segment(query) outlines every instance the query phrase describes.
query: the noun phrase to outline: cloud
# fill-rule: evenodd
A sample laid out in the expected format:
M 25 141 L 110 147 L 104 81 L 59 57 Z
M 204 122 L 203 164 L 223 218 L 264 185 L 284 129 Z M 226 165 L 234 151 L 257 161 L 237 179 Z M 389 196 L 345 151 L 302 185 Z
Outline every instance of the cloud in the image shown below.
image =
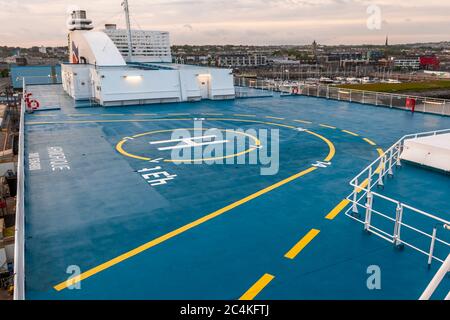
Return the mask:
M 168 30 L 174 44 L 221 44 L 225 43 L 246 44 L 301 44 L 310 43 L 313 38 L 324 44 L 356 43 L 383 43 L 388 32 L 393 42 L 407 42 L 448 40 L 450 1 L 432 0 L 297 0 L 129 0 L 133 24 L 143 29 Z M 82 0 L 14 0 L 10 1 L 0 0 L 2 28 L 0 30 L 0 39 L 2 45 L 64 45 L 66 41 L 65 32 L 66 9 L 71 5 L 76 5 L 88 11 L 88 16 L 94 21 L 94 25 L 100 28 L 106 23 L 116 23 L 121 27 L 125 26 L 120 0 L 98 0 L 94 1 Z M 374 4 L 380 7 L 382 20 L 390 23 L 383 23 L 381 30 L 368 30 L 367 25 L 367 7 Z

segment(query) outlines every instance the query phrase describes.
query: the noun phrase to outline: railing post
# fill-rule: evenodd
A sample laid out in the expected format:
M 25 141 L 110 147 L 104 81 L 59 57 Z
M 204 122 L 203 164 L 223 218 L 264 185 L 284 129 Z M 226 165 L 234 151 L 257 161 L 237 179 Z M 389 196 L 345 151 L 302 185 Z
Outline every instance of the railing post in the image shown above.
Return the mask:
M 393 166 L 392 161 L 394 156 L 392 147 L 389 154 L 389 162 L 388 167 L 389 165 L 388 174 L 388 175 L 392 177 L 393 175 L 394 177 L 394 173 L 392 168 Z
M 398 203 L 396 210 L 396 219 L 395 223 L 394 230 L 393 244 L 398 247 L 402 244 L 401 239 L 401 230 L 403 211 L 403 205 L 400 203 Z
M 370 227 L 372 210 L 373 202 L 373 196 L 371 192 L 372 174 L 372 167 L 369 168 L 367 191 L 366 198 L 367 196 L 366 205 L 366 210 L 365 217 L 364 230 L 368 232 L 369 232 Z
M 390 97 L 390 108 L 393 108 L 393 94 L 391 94 Z
M 350 90 L 349 91 L 349 101 L 352 102 L 352 92 L 354 91 Z
M 371 218 L 373 202 L 373 196 L 371 192 L 367 192 L 366 212 L 365 218 L 364 229 L 367 232 L 369 232 L 370 228 Z
M 384 174 L 385 160 L 385 156 L 384 156 L 382 157 L 381 157 L 380 161 L 379 174 L 377 184 L 379 186 L 384 186 L 383 178 Z
M 365 91 L 363 91 L 362 98 L 362 103 L 365 104 Z
M 358 211 L 357 200 L 357 196 L 360 189 L 359 188 L 358 178 L 356 178 L 355 181 L 355 186 L 353 196 L 353 202 L 352 211 L 356 216 L 359 212 Z
M 400 160 L 401 152 L 401 143 L 399 143 L 397 147 L 397 151 L 396 164 L 397 167 L 401 167 L 401 158 Z
M 435 226 L 433 229 L 432 237 L 430 247 L 428 259 L 428 268 L 430 268 L 432 263 L 434 250 L 436 238 L 437 231 L 437 227 Z
M 330 87 L 331 86 L 327 85 L 327 89 L 326 96 L 328 100 L 330 97 L 329 93 L 330 89 Z
M 375 103 L 376 101 L 376 106 L 378 106 L 379 105 L 378 100 L 378 93 L 375 93 L 375 99 L 376 97 L 375 101 L 376 99 Z

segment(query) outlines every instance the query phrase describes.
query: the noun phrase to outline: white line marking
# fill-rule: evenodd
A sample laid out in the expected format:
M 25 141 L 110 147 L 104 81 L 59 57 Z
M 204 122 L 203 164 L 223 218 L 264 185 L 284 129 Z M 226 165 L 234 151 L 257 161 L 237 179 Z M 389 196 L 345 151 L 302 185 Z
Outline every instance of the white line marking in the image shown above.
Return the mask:
M 167 140 L 157 141 L 150 142 L 151 145 L 161 144 L 165 144 L 175 142 L 185 142 L 189 141 L 193 142 L 196 140 L 201 140 L 206 139 L 215 138 L 218 136 L 214 135 L 207 135 L 209 136 L 204 136 L 188 138 L 176 139 Z
M 186 144 L 168 147 L 166 147 L 158 148 L 158 150 L 162 151 L 179 149 L 196 147 L 200 146 L 209 145 L 222 144 L 230 142 L 227 140 L 220 140 L 218 141 L 206 142 L 200 143 Z

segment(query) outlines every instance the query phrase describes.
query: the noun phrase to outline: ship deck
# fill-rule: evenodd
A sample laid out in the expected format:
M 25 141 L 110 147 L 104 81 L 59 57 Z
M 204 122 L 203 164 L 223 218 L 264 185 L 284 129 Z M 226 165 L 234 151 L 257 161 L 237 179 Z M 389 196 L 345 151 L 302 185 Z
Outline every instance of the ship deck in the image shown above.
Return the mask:
M 246 293 L 256 299 L 417 299 L 436 272 L 440 263 L 433 263 L 431 269 L 427 269 L 427 257 L 411 249 L 397 250 L 388 242 L 363 232 L 362 226 L 335 209 L 333 219 L 325 218 L 351 191 L 350 180 L 389 147 L 405 134 L 450 128 L 450 118 L 345 102 L 300 96 L 263 98 L 110 108 L 83 108 L 63 95 L 59 85 L 41 85 L 28 88 L 47 110 L 25 115 L 25 229 L 26 299 L 238 299 Z M 279 172 L 272 176 L 261 176 L 259 165 L 182 165 L 165 161 L 151 162 L 168 155 L 151 148 L 149 141 L 170 139 L 171 130 L 192 128 L 194 119 L 203 119 L 204 128 L 235 129 L 278 129 L 280 137 Z M 448 175 L 404 164 L 400 174 L 387 182 L 384 192 L 395 198 L 446 218 L 450 217 L 450 179 Z M 177 177 L 164 185 L 151 186 L 138 171 L 158 165 L 166 172 Z M 368 267 L 376 265 L 381 269 L 381 290 L 368 290 Z M 72 287 L 66 281 L 78 268 L 83 280 Z M 435 295 L 441 296 L 450 289 L 448 277 Z M 317 161 L 331 163 L 322 167 L 313 167 Z

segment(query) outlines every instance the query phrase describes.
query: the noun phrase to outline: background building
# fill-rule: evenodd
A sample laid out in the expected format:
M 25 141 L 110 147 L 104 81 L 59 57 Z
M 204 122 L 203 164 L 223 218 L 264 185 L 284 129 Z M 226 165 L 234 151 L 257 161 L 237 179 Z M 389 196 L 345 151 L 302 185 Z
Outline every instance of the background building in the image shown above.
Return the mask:
M 217 56 L 217 65 L 221 67 L 254 67 L 263 66 L 267 65 L 267 57 L 263 55 L 259 54 L 222 54 Z
M 133 51 L 133 62 L 158 62 L 171 63 L 172 59 L 170 45 L 170 38 L 168 32 L 160 31 L 136 30 L 131 30 Z M 116 46 L 123 57 L 128 58 L 128 45 L 127 30 L 123 29 L 117 29 L 116 24 L 107 24 L 103 30 L 110 38 Z
M 420 59 L 418 58 L 397 58 L 395 59 L 394 60 L 394 68 L 397 69 L 417 70 L 421 69 L 420 68 Z
M 438 57 L 433 55 L 434 56 L 421 56 L 419 62 L 420 60 L 420 63 L 421 69 L 426 70 L 439 70 L 440 68 L 440 61 Z

